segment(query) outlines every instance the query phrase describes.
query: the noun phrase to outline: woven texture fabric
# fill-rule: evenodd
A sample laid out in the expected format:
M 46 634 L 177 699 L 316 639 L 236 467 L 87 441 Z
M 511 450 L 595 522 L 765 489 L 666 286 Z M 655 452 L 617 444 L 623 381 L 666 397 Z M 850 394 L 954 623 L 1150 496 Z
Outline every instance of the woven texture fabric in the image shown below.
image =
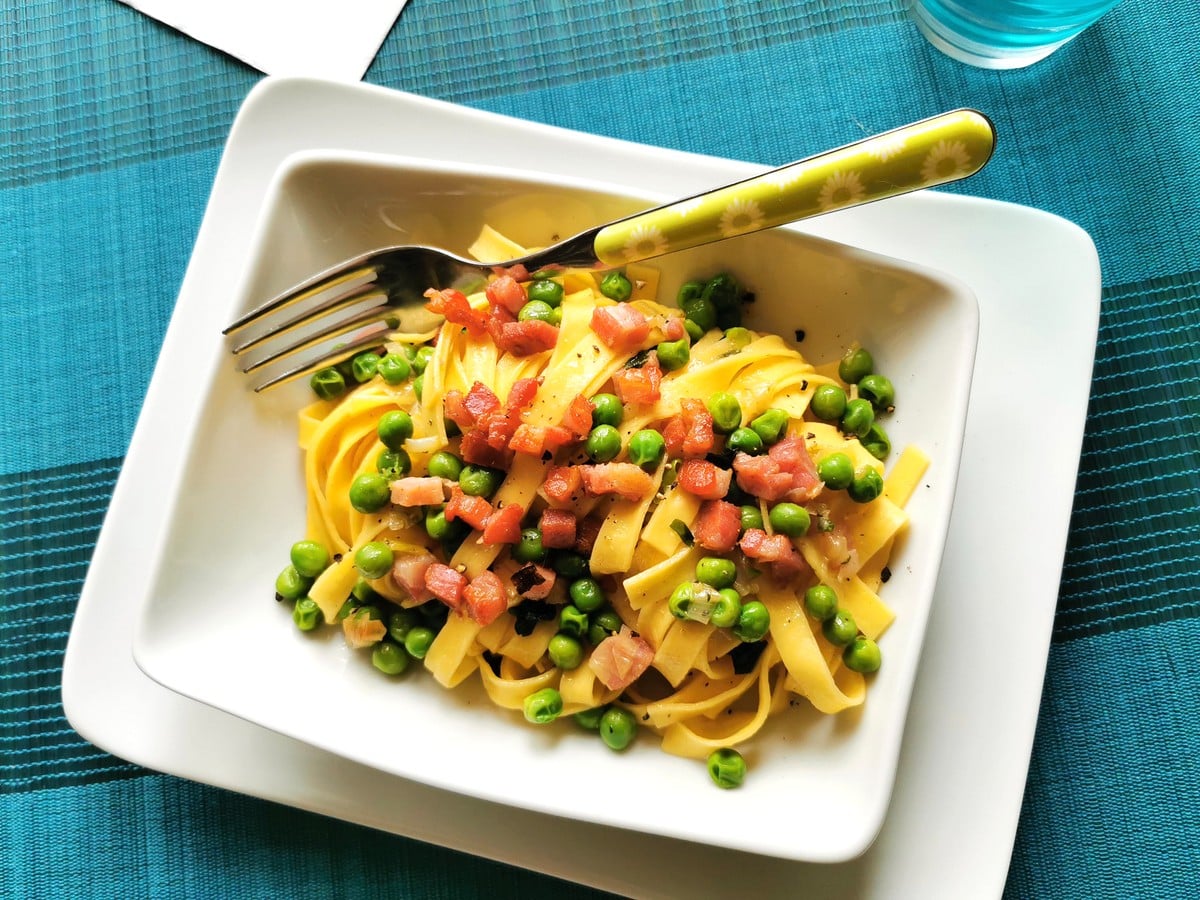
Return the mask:
M 1189 896 L 1200 873 L 1200 725 L 1200 440 L 1200 105 L 1194 49 L 1200 5 L 1166 0 L 1128 0 L 1071 45 L 1030 70 L 1000 73 L 973 70 L 940 56 L 914 30 L 900 0 L 730 0 L 580 0 L 573 2 L 411 0 L 366 78 L 370 82 L 514 116 L 646 143 L 775 164 L 946 109 L 969 104 L 989 112 L 1003 137 L 995 160 L 962 190 L 1054 211 L 1086 228 L 1100 248 L 1104 287 L 1094 382 L 1039 726 L 1007 891 L 1010 897 Z M 7 377 L 0 379 L 0 671 L 5 701 L 0 708 L 0 820 L 7 852 L 0 866 L 0 895 L 129 897 L 266 896 L 588 896 L 594 893 L 537 875 L 158 775 L 108 755 L 76 735 L 62 715 L 58 681 L 72 613 L 192 247 L 229 125 L 259 74 L 110 0 L 0 0 L 0 347 Z

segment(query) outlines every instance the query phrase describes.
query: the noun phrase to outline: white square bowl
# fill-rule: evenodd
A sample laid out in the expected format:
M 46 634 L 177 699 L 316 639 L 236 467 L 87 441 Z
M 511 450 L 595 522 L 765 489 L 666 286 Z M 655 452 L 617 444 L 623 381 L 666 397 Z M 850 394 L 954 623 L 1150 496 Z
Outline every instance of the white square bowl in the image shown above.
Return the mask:
M 671 298 L 682 281 L 727 269 L 757 294 L 746 325 L 790 337 L 802 330 L 801 352 L 817 364 L 834 358 L 853 340 L 868 346 L 897 386 L 897 410 L 887 423 L 895 447 L 917 444 L 933 462 L 909 508 L 913 526 L 897 552 L 883 597 L 898 617 L 881 642 L 886 664 L 872 680 L 865 707 L 830 718 L 799 706 L 774 720 L 746 750 L 752 772 L 736 792 L 712 788 L 701 764 L 663 754 L 647 735 L 619 755 L 567 722 L 539 730 L 492 706 L 474 680 L 449 693 L 415 671 L 399 680 L 382 678 L 363 655 L 346 650 L 336 630 L 301 635 L 272 598 L 273 579 L 304 527 L 303 490 L 295 417 L 308 389 L 298 384 L 260 397 L 236 371 L 219 334 L 194 336 L 207 347 L 207 370 L 163 376 L 205 379 L 181 471 L 163 474 L 170 521 L 134 643 L 134 659 L 151 678 L 181 694 L 379 770 L 494 801 L 567 817 L 790 859 L 832 862 L 862 854 L 879 830 L 890 797 L 904 724 L 953 501 L 977 337 L 978 313 L 974 297 L 963 285 L 935 272 L 783 228 L 673 255 L 655 263 L 663 272 L 660 298 Z M 212 299 L 228 305 L 228 320 L 313 272 L 374 247 L 405 242 L 437 244 L 462 253 L 486 222 L 524 245 L 539 245 L 666 199 L 587 181 L 347 152 L 315 151 L 290 156 L 276 173 L 238 297 Z

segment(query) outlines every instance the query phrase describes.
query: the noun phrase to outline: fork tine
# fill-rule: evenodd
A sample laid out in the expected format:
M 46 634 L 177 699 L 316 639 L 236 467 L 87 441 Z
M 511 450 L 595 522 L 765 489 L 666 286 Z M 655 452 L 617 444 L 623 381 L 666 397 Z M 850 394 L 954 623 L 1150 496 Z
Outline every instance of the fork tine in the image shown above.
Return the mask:
M 285 346 L 244 366 L 242 371 L 247 374 L 257 371 L 269 365 L 285 361 L 306 351 L 315 349 L 332 340 L 378 324 L 380 333 L 395 330 L 399 324 L 397 316 L 386 307 L 375 306 L 346 320 L 334 323 L 296 343 Z M 345 345 L 341 345 L 317 357 L 319 360 L 340 353 Z M 360 346 L 357 336 L 353 338 L 354 346 Z
M 321 320 L 338 321 L 337 314 L 370 302 L 372 310 L 388 302 L 388 293 L 375 285 L 369 284 L 349 293 L 336 295 L 332 300 L 323 301 L 303 315 L 278 322 L 272 321 L 270 330 L 245 340 L 231 349 L 234 356 L 243 356 L 265 344 L 314 326 Z M 342 317 L 341 321 L 350 321 Z
M 312 315 L 336 304 L 349 294 L 360 291 L 373 284 L 383 270 L 382 264 L 360 266 L 344 271 L 325 272 L 285 292 L 251 311 L 224 329 L 223 334 L 230 336 L 256 324 L 268 323 L 269 327 L 256 341 L 269 336 L 295 321 L 302 315 Z M 311 310 L 297 310 L 296 316 L 286 314 L 327 292 L 329 296 L 317 300 Z
M 315 358 L 297 361 L 294 365 L 272 376 L 254 387 L 254 392 L 259 393 L 311 374 L 321 369 L 338 363 L 353 356 L 363 348 L 380 344 L 386 335 L 393 330 L 385 320 L 366 325 L 367 330 L 350 342 L 339 346 L 336 351 L 318 354 Z

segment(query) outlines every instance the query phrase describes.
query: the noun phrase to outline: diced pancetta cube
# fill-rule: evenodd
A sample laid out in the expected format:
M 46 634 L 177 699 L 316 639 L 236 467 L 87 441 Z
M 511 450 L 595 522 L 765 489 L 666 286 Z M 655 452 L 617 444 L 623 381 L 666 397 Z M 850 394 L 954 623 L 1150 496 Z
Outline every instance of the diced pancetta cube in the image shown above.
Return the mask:
M 466 495 L 456 484 L 451 490 L 451 496 L 445 507 L 444 514 L 447 521 L 462 520 L 476 530 L 482 530 L 486 525 L 494 510 L 491 504 L 484 497 Z
M 472 335 L 479 336 L 486 333 L 488 314 L 483 310 L 477 310 L 472 307 L 467 297 L 459 291 L 452 289 L 442 290 L 430 289 L 423 294 L 427 299 L 426 308 L 435 313 L 442 315 L 451 323 L 465 326 Z
M 462 592 L 463 607 L 469 617 L 481 625 L 486 626 L 492 623 L 508 608 L 507 595 L 504 585 L 499 576 L 489 570 L 485 570 L 469 582 Z
M 425 577 L 430 566 L 437 562 L 433 554 L 425 550 L 416 550 L 394 553 L 391 575 L 392 580 L 398 588 L 408 594 L 411 600 L 418 604 L 432 599 L 433 595 L 426 586 Z
M 580 473 L 580 467 L 552 466 L 548 470 L 541 491 L 549 501 L 559 504 L 567 504 L 572 502 L 580 496 L 582 489 L 582 477 Z
M 520 540 L 521 522 L 525 512 L 520 504 L 511 503 L 501 507 L 489 516 L 483 529 L 482 540 L 483 544 L 515 544 Z
M 729 470 L 721 468 L 706 460 L 688 459 L 681 464 L 676 483 L 683 489 L 696 496 L 709 500 L 716 500 L 724 497 L 728 491 L 733 476 Z
M 565 549 L 574 547 L 577 536 L 577 522 L 575 514 L 567 510 L 548 508 L 542 512 L 539 524 L 543 546 L 552 549 Z
M 446 483 L 442 478 L 427 476 L 411 476 L 399 479 L 390 483 L 391 502 L 396 505 L 406 507 L 414 507 L 440 504 L 445 500 Z
M 692 532 L 696 544 L 708 550 L 720 553 L 728 553 L 736 547 L 741 528 L 740 508 L 724 500 L 709 500 L 703 504 L 692 528 Z
M 589 659 L 589 665 L 600 681 L 611 690 L 621 691 L 633 684 L 649 667 L 654 657 L 654 650 L 646 640 L 633 634 L 627 626 L 622 626 L 619 632 L 611 635 L 600 642 L 593 650 Z
M 659 365 L 656 352 L 651 352 L 646 362 L 640 367 L 623 368 L 614 373 L 612 377 L 615 393 L 624 403 L 650 405 L 657 403 L 661 396 L 662 369 Z
M 489 304 L 503 307 L 514 315 L 518 314 L 523 305 L 527 302 L 527 297 L 524 289 L 512 275 L 505 274 L 491 282 L 486 286 L 485 293 Z
M 619 352 L 631 352 L 641 349 L 650 334 L 651 324 L 647 316 L 633 306 L 619 303 L 611 306 L 601 306 L 594 309 L 591 321 L 591 328 L 605 345 Z
M 643 498 L 654 490 L 654 482 L 651 476 L 635 464 L 622 462 L 612 462 L 600 464 L 579 466 L 575 469 L 582 479 L 584 488 L 589 495 L 596 496 L 615 494 L 626 499 L 635 500 Z
M 425 585 L 429 592 L 452 609 L 456 609 L 461 605 L 463 592 L 467 584 L 467 576 L 444 564 L 435 562 L 428 567 L 425 573 Z

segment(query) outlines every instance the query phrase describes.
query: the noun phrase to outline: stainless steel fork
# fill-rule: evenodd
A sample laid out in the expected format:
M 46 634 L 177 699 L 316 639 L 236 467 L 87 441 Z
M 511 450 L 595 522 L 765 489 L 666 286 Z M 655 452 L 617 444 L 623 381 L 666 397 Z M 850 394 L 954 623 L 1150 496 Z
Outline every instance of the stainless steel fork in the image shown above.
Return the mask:
M 522 258 L 484 263 L 468 260 L 438 248 L 414 245 L 385 247 L 367 252 L 320 273 L 258 307 L 229 326 L 224 333 L 236 339 L 231 351 L 245 362 L 242 371 L 267 375 L 255 388 L 258 392 L 339 362 L 366 348 L 382 344 L 389 331 L 412 331 L 431 324 L 423 306 L 427 288 L 457 288 L 467 293 L 483 284 L 494 269 L 523 265 L 528 272 L 612 268 L 704 244 L 962 179 L 978 172 L 992 156 L 996 137 L 992 123 L 976 110 L 962 109 L 935 116 L 780 167 L 742 181 L 598 226 Z

